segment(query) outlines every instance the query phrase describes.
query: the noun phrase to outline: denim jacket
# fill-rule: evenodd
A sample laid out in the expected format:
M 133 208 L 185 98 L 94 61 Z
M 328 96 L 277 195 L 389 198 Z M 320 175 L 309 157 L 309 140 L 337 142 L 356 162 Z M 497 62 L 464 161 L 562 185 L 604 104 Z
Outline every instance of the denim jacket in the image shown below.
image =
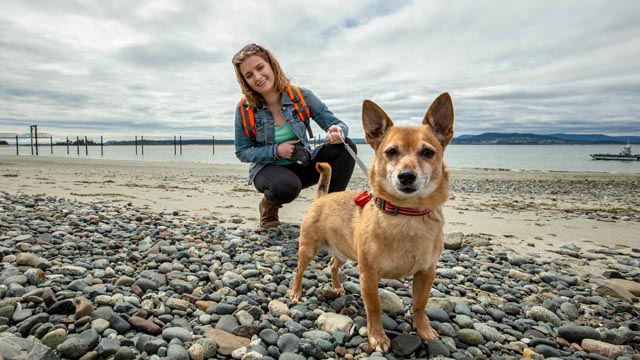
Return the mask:
M 239 106 L 236 106 L 235 121 L 235 153 L 238 159 L 243 162 L 251 163 L 249 173 L 249 185 L 253 182 L 256 174 L 265 166 L 279 159 L 276 151 L 275 134 L 275 123 L 273 113 L 264 105 L 255 109 L 254 113 L 255 117 L 256 135 L 255 144 L 245 135 L 242 123 L 242 117 Z M 348 135 L 348 127 L 343 121 L 339 120 L 317 96 L 308 89 L 300 87 L 304 99 L 311 112 L 311 118 L 325 131 L 332 125 L 341 126 L 345 139 Z M 304 146 L 311 151 L 311 158 L 315 157 L 320 147 L 315 147 L 312 151 L 304 123 L 298 119 L 297 113 L 293 106 L 293 102 L 285 90 L 281 97 L 281 111 L 285 119 Z

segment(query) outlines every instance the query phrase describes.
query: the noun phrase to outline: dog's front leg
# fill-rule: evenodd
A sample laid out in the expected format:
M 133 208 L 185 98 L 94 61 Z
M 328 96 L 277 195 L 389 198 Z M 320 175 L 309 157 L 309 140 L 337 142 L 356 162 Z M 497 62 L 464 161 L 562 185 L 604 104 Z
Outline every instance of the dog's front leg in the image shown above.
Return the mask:
M 435 277 L 435 264 L 433 267 L 427 270 L 422 270 L 416 273 L 413 278 L 413 302 L 414 326 L 418 335 L 424 343 L 437 339 L 439 336 L 437 332 L 432 328 L 426 315 L 426 306 Z
M 365 269 L 365 266 L 360 266 L 360 270 L 361 293 L 364 301 L 367 318 L 368 336 L 369 344 L 377 351 L 389 352 L 390 344 L 390 340 L 386 335 L 383 328 L 381 318 L 381 313 L 382 309 L 378 293 L 378 284 L 379 276 L 374 271 Z

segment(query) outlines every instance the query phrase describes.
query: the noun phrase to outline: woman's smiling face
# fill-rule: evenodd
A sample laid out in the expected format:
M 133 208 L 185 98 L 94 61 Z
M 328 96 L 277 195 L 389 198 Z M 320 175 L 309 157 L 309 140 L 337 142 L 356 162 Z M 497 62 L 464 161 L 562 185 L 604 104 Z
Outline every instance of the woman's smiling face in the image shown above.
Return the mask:
M 269 63 L 259 56 L 253 55 L 243 61 L 239 66 L 239 70 L 249 86 L 255 91 L 259 93 L 264 97 L 266 94 L 274 89 L 275 81 L 274 73 Z

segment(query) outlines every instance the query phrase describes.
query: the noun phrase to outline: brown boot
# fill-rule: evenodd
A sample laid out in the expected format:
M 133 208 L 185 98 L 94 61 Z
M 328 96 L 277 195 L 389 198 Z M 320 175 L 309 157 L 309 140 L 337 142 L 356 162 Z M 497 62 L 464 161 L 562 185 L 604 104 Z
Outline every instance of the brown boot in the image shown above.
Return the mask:
M 282 206 L 273 205 L 267 201 L 267 200 L 264 196 L 259 204 L 260 218 L 260 223 L 262 227 L 276 227 L 280 225 L 278 214 L 279 208 Z

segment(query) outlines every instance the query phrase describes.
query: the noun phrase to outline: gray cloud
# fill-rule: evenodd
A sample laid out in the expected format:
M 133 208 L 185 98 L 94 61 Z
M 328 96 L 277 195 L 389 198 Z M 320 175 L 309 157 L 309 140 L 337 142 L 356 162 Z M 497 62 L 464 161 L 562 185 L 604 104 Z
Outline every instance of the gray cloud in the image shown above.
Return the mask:
M 224 59 L 223 54 L 213 51 L 197 48 L 193 44 L 182 41 L 168 41 L 164 40 L 158 42 L 132 46 L 120 50 L 119 57 L 140 66 L 162 67 L 166 66 L 187 67 L 199 63 L 209 63 L 222 62 Z
M 352 136 L 362 137 L 360 114 L 363 98 L 378 102 L 399 125 L 419 122 L 433 99 L 442 92 L 449 91 L 454 101 L 457 134 L 476 134 L 484 132 L 599 133 L 614 135 L 638 135 L 640 131 L 640 104 L 640 36 L 640 3 L 613 1 L 543 1 L 515 3 L 503 0 L 442 2 L 407 1 L 331 0 L 311 4 L 294 0 L 272 2 L 246 1 L 212 2 L 203 0 L 131 1 L 118 0 L 94 3 L 56 0 L 8 0 L 0 3 L 0 132 L 27 132 L 29 125 L 39 123 L 41 130 L 60 136 L 76 133 L 117 139 L 145 131 L 146 136 L 232 138 L 234 109 L 240 93 L 230 61 L 234 53 L 246 43 L 256 42 L 271 48 L 295 83 L 310 88 L 352 129 Z

